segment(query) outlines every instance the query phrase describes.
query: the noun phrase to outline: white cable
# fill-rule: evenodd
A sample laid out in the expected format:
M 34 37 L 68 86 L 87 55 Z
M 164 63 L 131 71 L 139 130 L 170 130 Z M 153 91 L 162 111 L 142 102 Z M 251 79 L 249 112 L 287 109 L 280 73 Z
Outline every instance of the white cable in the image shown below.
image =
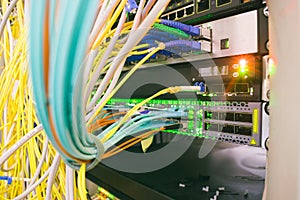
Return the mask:
M 3 135 L 4 141 L 4 145 L 5 147 L 8 142 L 10 138 L 7 137 L 7 113 L 8 107 L 7 109 L 8 103 L 8 101 L 7 100 L 4 107 L 3 118 L 4 124 Z M 6 161 L 4 164 L 4 169 L 7 169 L 8 168 L 8 164 Z M 8 176 L 8 172 L 7 171 L 3 174 L 6 176 Z M 4 198 L 7 198 L 7 193 L 4 193 Z
M 32 185 L 35 181 L 39 175 L 43 164 L 44 164 L 44 160 L 45 160 L 48 149 L 49 140 L 47 136 L 46 139 L 46 140 L 43 146 L 43 148 L 40 160 L 39 159 L 39 163 L 34 175 L 31 179 L 30 184 L 29 182 L 29 187 L 32 186 Z
M 14 46 L 13 42 L 14 40 L 11 29 L 10 23 L 11 22 L 7 21 L 6 26 L 8 34 L 10 47 L 10 61 L 13 57 L 13 54 Z
M 3 131 L 4 145 L 4 146 L 6 145 L 8 140 L 7 140 L 6 136 L 7 138 L 7 104 L 8 104 L 7 100 L 4 107 L 3 116 L 4 127 Z
M 59 154 L 56 155 L 54 159 L 53 164 L 51 167 L 51 171 L 50 171 L 47 183 L 46 196 L 46 200 L 51 200 L 53 183 L 54 183 L 56 174 L 60 163 L 60 158 Z
M 99 26 L 102 24 L 103 16 L 105 12 L 108 7 L 109 0 L 104 0 L 104 2 L 102 2 L 102 5 L 100 1 L 99 7 L 100 5 L 100 9 L 94 23 L 92 27 L 91 33 L 89 37 L 89 41 L 90 40 L 92 36 L 94 40 L 97 35 L 96 33 L 98 32 L 101 27 Z M 91 35 L 92 34 L 94 35 Z
M 12 180 L 16 181 L 20 181 L 29 182 L 32 180 L 29 178 L 22 178 L 12 177 Z
M 10 4 L 7 9 L 1 21 L 0 28 L 0 37 L 2 37 L 3 33 L 6 23 L 8 20 L 9 16 L 11 13 L 13 9 L 18 1 L 19 0 L 14 0 L 10 2 Z
M 139 6 L 133 22 L 133 23 L 130 33 L 123 38 L 122 39 L 120 42 L 120 44 L 122 44 L 126 43 L 127 40 L 130 34 L 131 33 L 136 30 L 136 29 L 140 23 L 141 21 L 142 13 L 145 2 L 145 0 L 141 0 L 139 3 Z
M 140 25 L 129 37 L 127 41 L 119 52 L 118 55 L 113 61 L 111 65 L 111 68 L 116 68 L 117 66 L 121 66 L 125 62 L 124 58 L 126 58 L 131 49 L 138 44 L 143 37 L 149 30 L 156 19 L 158 14 L 160 14 L 164 8 L 169 2 L 171 0 L 166 0 L 168 1 L 158 1 L 158 2 L 153 8 L 149 14 Z M 99 102 L 90 114 L 86 117 L 86 121 L 87 120 L 92 116 L 93 116 L 91 113 L 95 113 L 101 104 Z M 105 101 L 105 98 L 102 98 L 101 101 Z M 114 78 L 120 78 L 115 76 L 114 76 Z
M 134 32 L 139 25 L 141 21 L 142 12 L 145 4 L 145 0 L 140 0 L 138 9 L 136 14 L 134 20 L 130 33 Z
M 29 140 L 35 136 L 41 131 L 43 130 L 43 128 L 41 124 L 37 126 L 32 130 L 24 136 L 18 141 L 10 148 L 4 153 L 1 155 L 0 160 L 0 166 L 2 166 L 5 161 L 18 149 L 23 145 Z
M 112 90 L 113 90 L 119 79 L 119 77 L 122 71 L 122 67 L 124 62 L 125 62 L 125 58 L 123 62 L 117 69 L 117 71 L 116 71 L 112 81 L 111 82 L 108 88 L 105 92 L 103 97 L 102 97 L 100 101 L 93 110 L 89 113 L 88 114 L 85 119 L 86 119 L 87 122 L 89 118 L 90 120 L 90 117 L 94 115 L 94 114 L 105 100 L 110 94 Z
M 100 62 L 98 67 L 94 73 L 94 75 L 88 85 L 87 93 L 85 94 L 86 100 L 85 102 L 87 102 L 87 98 L 92 91 L 94 86 L 96 83 L 102 69 L 105 65 L 107 60 L 115 45 L 118 39 L 122 29 L 124 22 L 125 24 L 126 16 L 126 10 L 124 9 L 123 11 L 120 19 L 115 33 L 113 37 Z M 87 111 L 91 110 L 93 108 L 97 101 L 99 99 L 109 83 L 110 80 L 114 73 L 117 69 L 118 66 L 113 67 L 115 68 L 110 67 L 100 85 L 97 89 L 96 93 L 87 107 Z
M 92 46 L 92 42 L 95 41 L 95 40 L 103 28 L 102 28 L 105 23 L 106 22 L 107 22 L 108 17 L 111 12 L 116 8 L 119 3 L 120 0 L 109 1 L 107 8 L 106 9 L 107 0 L 105 0 L 106 4 L 103 4 L 98 15 L 94 26 L 89 37 L 89 45 Z
M 74 199 L 74 169 L 73 169 L 67 165 L 66 166 L 66 182 L 68 182 L 68 184 L 66 186 L 66 195 L 68 198 L 66 199 Z
M 40 185 L 42 181 L 44 181 L 45 178 L 49 175 L 50 169 L 51 168 L 49 168 L 38 181 L 34 183 L 31 187 L 27 188 L 24 192 L 15 198 L 13 199 L 16 200 L 20 200 L 24 198 L 33 190 L 39 185 Z
M 88 88 L 87 90 L 85 102 L 87 102 L 87 99 L 90 93 L 92 92 L 93 88 L 97 81 L 101 72 L 101 71 L 107 62 L 107 60 L 109 57 L 120 35 L 121 31 L 126 19 L 126 9 L 123 10 L 123 11 L 114 35 L 110 42 L 110 43 L 105 52 L 92 78 L 88 84 Z M 109 83 L 110 80 L 116 68 L 109 68 L 104 78 L 99 86 L 96 91 L 95 95 L 92 99 L 87 108 L 88 112 L 95 105 L 97 100 L 99 99 Z
M 142 19 L 144 19 L 150 10 L 153 5 L 156 1 L 157 0 L 149 0 L 146 5 L 142 13 Z M 144 11 L 149 11 L 147 13 Z
M 60 155 L 57 153 L 53 160 L 53 163 L 52 164 L 39 180 L 36 182 L 31 186 L 27 188 L 24 192 L 15 198 L 13 199 L 16 200 L 20 200 L 24 198 L 31 192 L 39 185 L 40 185 L 43 180 L 44 182 L 44 180 L 49 174 L 53 169 L 54 167 L 55 169 L 58 162 L 59 164 L 60 159 Z
M 22 169 L 23 173 L 25 172 L 24 171 L 29 172 L 30 171 L 29 167 L 30 168 L 29 158 L 28 154 L 29 155 L 27 151 L 25 149 L 26 154 L 25 152 L 25 166 L 23 166 L 23 170 Z M 21 154 L 19 155 L 24 155 L 23 152 L 25 150 L 21 149 L 20 150 Z M 20 176 L 20 177 L 24 177 L 23 174 L 21 175 Z
M 9 131 L 6 139 L 7 139 L 7 142 L 11 139 L 14 129 L 16 125 L 16 123 L 14 122 L 11 127 Z M 16 117 L 15 118 L 16 120 Z
M 179 86 L 182 92 L 185 92 L 183 91 L 187 92 L 191 91 L 200 92 L 200 86 Z
M 11 126 L 11 127 L 7 135 L 7 129 L 6 125 L 5 126 L 3 131 L 4 145 L 5 146 L 7 145 L 10 140 L 12 136 L 13 131 L 15 127 L 16 123 L 14 122 Z M 10 171 L 15 167 L 16 163 L 14 164 L 9 168 L 8 169 L 7 162 L 5 162 L 4 165 L 4 167 L 0 167 L 1 171 L 6 172 Z M 7 106 L 7 102 L 6 102 L 4 110 L 4 120 L 4 124 L 6 124 L 7 124 L 7 117 L 6 118 L 5 116 L 7 116 Z M 16 120 L 17 116 L 17 115 L 16 113 L 14 120 Z
M 68 165 L 65 165 L 66 169 L 66 172 L 65 185 L 66 192 L 65 199 L 71 199 L 70 196 L 70 188 L 69 190 L 70 186 L 69 188 L 70 183 L 69 178 Z
M 126 43 L 127 40 L 130 34 L 135 31 L 139 24 L 140 24 L 141 20 L 142 12 L 145 2 L 145 0 L 141 0 L 139 4 L 139 6 L 133 22 L 133 23 L 130 33 L 123 38 L 122 39 L 120 42 L 120 44 L 122 44 Z
M 92 71 L 94 61 L 96 57 L 99 52 L 98 49 L 94 49 L 96 50 L 92 50 L 89 54 L 87 62 L 85 66 L 84 67 L 83 83 L 84 85 L 88 85 L 89 83 L 88 79 L 89 79 L 90 72 Z M 85 92 L 84 90 L 85 97 L 90 95 L 90 92 L 87 96 L 86 93 L 87 93 L 86 90 L 87 86 L 85 86 Z M 86 105 L 86 101 L 84 101 L 85 106 Z M 93 70 L 94 72 L 94 69 Z
M 25 27 L 29 27 L 30 15 L 30 0 L 26 0 L 25 2 L 24 0 L 24 23 Z

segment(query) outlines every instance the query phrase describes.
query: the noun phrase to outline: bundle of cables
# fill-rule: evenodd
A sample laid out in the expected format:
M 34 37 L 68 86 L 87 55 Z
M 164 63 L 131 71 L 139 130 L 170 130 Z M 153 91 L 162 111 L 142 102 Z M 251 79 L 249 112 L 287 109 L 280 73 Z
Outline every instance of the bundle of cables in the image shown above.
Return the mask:
M 164 129 L 164 127 L 174 123 L 165 119 L 187 115 L 181 110 L 168 110 L 144 112 L 139 110 L 145 103 L 165 93 L 174 93 L 182 91 L 200 91 L 198 86 L 174 86 L 163 90 L 135 105 L 126 112 L 108 113 L 106 104 L 133 73 L 152 56 L 168 47 L 181 46 L 186 42 L 179 41 L 171 43 L 162 41 L 144 44 L 143 39 L 155 23 L 159 22 L 158 18 L 169 2 L 164 0 L 141 0 L 137 6 L 135 1 L 105 0 L 62 0 L 16 1 L 1 0 L 1 7 L 4 14 L 0 25 L 1 47 L 0 86 L 1 90 L 0 103 L 0 129 L 1 133 L 0 160 L 0 194 L 5 199 L 21 199 L 25 198 L 34 199 L 86 199 L 85 174 L 86 170 L 93 168 L 100 160 L 109 157 L 130 146 Z M 129 73 L 120 81 L 120 76 L 126 59 L 140 50 L 147 53 L 131 68 Z M 123 143 L 119 147 L 111 148 L 126 136 L 134 134 L 137 136 Z M 134 21 L 127 21 L 127 15 L 135 11 Z M 75 170 L 79 174 L 75 181 Z M 31 72 L 29 79 L 28 71 L 29 67 Z

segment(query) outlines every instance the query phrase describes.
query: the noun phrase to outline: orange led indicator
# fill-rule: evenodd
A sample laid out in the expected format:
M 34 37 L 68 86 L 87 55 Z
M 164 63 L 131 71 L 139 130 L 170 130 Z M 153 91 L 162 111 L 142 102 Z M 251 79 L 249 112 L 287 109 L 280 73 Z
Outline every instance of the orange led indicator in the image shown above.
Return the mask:
M 246 67 L 247 63 L 248 62 L 244 59 L 241 59 L 239 62 L 240 67 Z

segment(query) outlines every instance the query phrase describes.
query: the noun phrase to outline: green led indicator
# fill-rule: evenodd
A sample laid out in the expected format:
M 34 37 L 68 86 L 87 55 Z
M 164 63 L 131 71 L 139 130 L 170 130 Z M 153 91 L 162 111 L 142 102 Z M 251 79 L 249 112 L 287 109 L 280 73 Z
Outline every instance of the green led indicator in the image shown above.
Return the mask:
M 206 128 L 208 131 L 211 126 L 211 124 L 206 124 Z
M 270 75 L 273 75 L 275 72 L 275 63 L 273 59 L 271 58 L 269 58 L 268 63 L 268 70 Z
M 269 66 L 269 74 L 272 75 L 274 74 L 275 70 L 275 66 Z
M 224 38 L 226 39 L 221 39 L 220 43 L 220 47 L 222 51 L 223 50 L 229 49 L 229 38 Z
M 243 74 L 247 73 L 248 71 L 249 70 L 245 67 L 241 67 L 240 69 L 240 73 Z
M 226 49 L 229 49 L 229 40 L 227 40 L 225 44 Z
M 189 121 L 188 124 L 188 129 L 193 129 L 194 125 L 193 121 Z

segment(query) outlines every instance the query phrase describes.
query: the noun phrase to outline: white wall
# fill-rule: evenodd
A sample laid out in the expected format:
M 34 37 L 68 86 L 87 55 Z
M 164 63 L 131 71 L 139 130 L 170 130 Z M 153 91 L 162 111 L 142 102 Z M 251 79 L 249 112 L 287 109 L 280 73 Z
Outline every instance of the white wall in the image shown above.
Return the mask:
M 268 188 L 267 195 L 267 199 L 272 200 L 289 200 L 300 199 L 300 119 L 300 25 L 299 27 L 300 8 L 299 10 L 300 0 L 269 0 L 270 23 L 269 27 L 270 33 L 270 55 L 274 58 L 277 65 L 275 74 L 271 80 L 271 89 L 270 142 L 270 149 L 268 163 L 268 178 L 267 182 Z

